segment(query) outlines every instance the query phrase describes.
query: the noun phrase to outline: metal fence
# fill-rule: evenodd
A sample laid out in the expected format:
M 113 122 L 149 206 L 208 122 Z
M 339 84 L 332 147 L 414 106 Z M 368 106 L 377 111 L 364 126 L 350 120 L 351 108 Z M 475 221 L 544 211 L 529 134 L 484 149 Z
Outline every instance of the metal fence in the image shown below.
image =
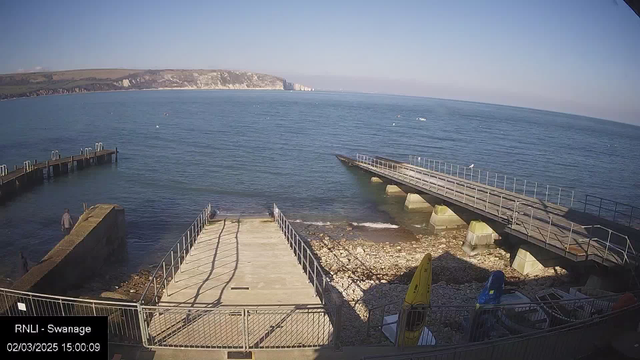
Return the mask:
M 640 229 L 640 209 L 637 207 L 615 201 L 592 195 L 586 195 L 585 198 L 583 212 L 594 215 L 607 220 L 638 229 Z
M 150 294 L 141 309 L 141 317 L 144 345 L 151 347 L 219 349 L 236 349 L 245 351 L 252 349 L 313 348 L 330 345 L 334 338 L 333 324 L 335 320 L 323 305 L 327 299 L 327 279 L 317 261 L 307 246 L 295 232 L 279 209 L 274 204 L 274 217 L 307 277 L 322 301 L 321 305 L 265 306 L 239 307 L 207 307 L 206 303 L 188 307 L 178 306 L 157 306 L 160 297 L 171 281 L 191 249 L 212 211 L 210 206 L 205 209 L 189 229 L 166 255 L 154 273 L 146 291 Z
M 500 221 L 506 224 L 505 230 L 547 249 L 576 261 L 593 260 L 608 265 L 612 264 L 623 265 L 630 262 L 637 265 L 639 259 L 628 237 L 619 233 L 611 232 L 616 236 L 610 236 L 606 240 L 592 236 L 583 226 L 566 219 L 564 210 L 547 206 L 539 202 L 516 197 L 502 191 L 496 191 L 485 185 L 463 181 L 418 167 L 358 154 L 356 160 L 362 167 L 418 189 L 428 192 L 433 192 L 455 204 L 473 208 L 475 212 Z
M 198 236 L 209 222 L 209 217 L 211 213 L 211 203 L 206 208 L 202 210 L 196 219 L 182 235 L 178 241 L 173 245 L 157 266 L 142 294 L 140 302 L 146 305 L 156 305 L 167 287 L 175 276 L 176 272 L 180 271 L 180 267 L 196 241 Z
M 584 200 L 575 199 L 575 191 L 570 188 L 544 184 L 525 179 L 476 168 L 428 158 L 410 155 L 409 164 L 458 178 L 511 192 L 519 195 L 570 208 L 630 227 L 640 229 L 640 209 L 634 206 L 597 196 L 586 194 Z
M 427 158 L 409 155 L 409 163 L 414 166 L 422 167 L 426 169 L 462 179 L 518 194 L 558 205 L 569 207 L 573 207 L 575 194 L 574 190 L 564 187 L 545 184 L 539 184 L 538 182 L 485 170 L 474 167 L 465 166 Z
M 331 289 L 329 285 L 329 281 L 318 261 L 311 251 L 308 245 L 303 241 L 278 207 L 274 203 L 273 212 L 275 221 L 283 233 L 287 242 L 292 250 L 297 261 L 301 265 L 302 269 L 310 283 L 313 284 L 315 293 L 320 299 L 322 304 L 326 304 L 327 295 L 331 293 Z
M 412 306 L 395 303 L 387 304 L 369 309 L 367 324 L 367 336 L 377 336 L 378 343 L 393 342 L 398 348 L 409 345 L 406 341 L 411 338 L 422 345 L 447 346 L 481 342 L 517 336 L 524 334 L 532 334 L 538 331 L 552 329 L 594 318 L 598 318 L 615 310 L 615 305 L 624 294 L 613 294 L 599 297 L 578 296 L 568 299 L 493 305 L 471 306 L 432 306 L 416 305 Z
M 364 357 L 365 359 L 429 360 L 502 359 L 559 359 L 578 358 L 590 354 L 599 347 L 607 344 L 617 335 L 623 332 L 636 329 L 640 320 L 640 304 L 636 304 L 630 306 L 573 322 L 515 335 L 509 337 L 497 338 L 481 342 L 468 342 L 467 344 L 439 347 L 430 346 L 420 351 L 408 351 L 404 353 Z M 495 321 L 498 325 L 501 319 L 497 317 Z M 521 313 L 528 308 L 522 308 Z M 524 304 L 529 306 L 534 304 Z
M 318 260 L 308 246 L 298 234 L 284 215 L 279 209 L 275 203 L 273 207 L 274 220 L 281 230 L 297 261 L 300 265 L 310 284 L 313 284 L 315 293 L 320 299 L 332 324 L 333 330 L 333 335 L 332 342 L 336 347 L 339 346 L 342 326 L 342 310 L 344 306 L 342 298 L 332 286 L 328 277 L 324 272 Z
M 324 308 L 319 306 L 269 307 L 194 308 L 176 307 L 142 307 L 144 317 L 152 319 L 149 323 L 146 345 L 152 347 L 223 349 L 240 349 L 244 351 L 254 349 L 313 348 L 324 346 L 332 342 L 333 328 Z
M 5 289 L 1 288 L 0 293 L 0 316 L 108 316 L 108 326 L 109 342 L 127 344 L 138 344 L 142 342 L 142 334 L 140 326 L 139 307 L 136 303 L 128 302 L 102 301 L 55 296 Z

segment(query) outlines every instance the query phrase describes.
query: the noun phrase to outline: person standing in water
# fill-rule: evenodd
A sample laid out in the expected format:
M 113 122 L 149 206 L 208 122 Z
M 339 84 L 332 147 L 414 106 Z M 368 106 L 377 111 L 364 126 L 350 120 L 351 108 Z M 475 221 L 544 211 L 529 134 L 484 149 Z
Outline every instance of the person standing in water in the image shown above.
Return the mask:
M 66 208 L 63 215 L 62 216 L 61 223 L 62 231 L 68 234 L 70 233 L 74 225 L 74 223 L 68 208 Z

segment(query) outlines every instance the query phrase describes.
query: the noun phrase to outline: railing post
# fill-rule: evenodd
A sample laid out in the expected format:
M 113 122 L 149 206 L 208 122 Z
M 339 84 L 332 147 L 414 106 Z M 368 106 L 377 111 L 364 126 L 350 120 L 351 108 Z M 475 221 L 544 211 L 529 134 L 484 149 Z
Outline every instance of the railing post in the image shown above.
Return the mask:
M 174 253 L 172 249 L 171 252 L 171 262 L 172 276 L 172 280 L 175 279 L 175 275 L 174 260 Z M 178 244 L 179 246 L 179 243 Z
M 144 346 L 149 346 L 148 339 L 148 333 L 145 320 L 144 317 L 143 309 L 141 303 L 145 299 L 141 299 L 141 300 L 137 305 L 138 317 L 141 334 L 142 341 Z
M 191 229 L 188 229 L 187 232 L 187 251 L 185 256 L 186 258 L 186 255 L 190 254 L 191 246 Z
M 463 167 L 463 179 L 467 180 L 466 179 L 466 167 Z
M 617 211 L 617 207 L 618 203 L 616 201 L 615 203 L 613 217 L 613 221 L 615 222 L 616 215 Z
M 536 199 L 537 199 L 537 182 L 535 182 L 534 193 L 534 194 L 533 198 Z
M 632 206 L 630 214 L 629 222 L 628 226 L 631 226 L 633 215 L 634 206 L 633 208 Z
M 505 175 L 504 177 L 503 190 L 506 190 L 506 184 L 507 176 Z
M 625 261 L 628 261 L 628 257 L 627 256 L 629 244 L 629 239 L 627 238 L 625 250 L 625 256 L 623 262 L 622 266 L 623 264 L 624 266 Z
M 409 308 L 411 307 L 403 304 L 398 315 L 398 319 L 396 325 L 396 334 L 395 345 L 398 349 L 404 347 L 404 343 L 407 317 L 410 313 Z
M 498 175 L 497 173 L 495 174 L 494 187 L 497 187 L 497 181 Z
M 459 177 L 459 167 L 461 166 L 457 165 L 457 168 L 456 177 L 460 178 Z
M 314 269 L 313 273 L 314 287 L 314 291 L 316 294 L 317 297 L 317 291 L 318 293 L 317 286 L 317 262 L 314 256 Z
M 565 249 L 565 255 L 564 253 L 565 258 L 567 255 L 569 245 L 570 247 L 571 240 L 574 224 L 572 221 L 570 231 L 568 243 Z
M 589 227 L 589 233 L 588 231 L 589 238 L 587 246 L 586 255 L 585 261 L 586 260 L 590 257 L 589 256 L 590 245 L 592 238 L 592 231 L 593 227 Z
M 587 193 L 585 196 L 584 207 L 583 213 L 584 212 L 586 213 L 587 204 L 589 195 Z
M 560 205 L 561 199 L 561 190 L 562 190 L 560 186 L 559 190 L 558 201 L 558 205 Z
M 503 200 L 503 195 L 500 195 L 500 203 L 498 216 L 501 217 L 501 211 Z
M 490 191 L 487 190 L 486 192 L 487 194 L 485 207 L 485 211 L 488 211 L 488 204 L 490 195 Z M 454 199 L 455 197 L 455 192 L 454 194 Z
M 515 176 L 514 179 L 513 193 L 516 193 L 516 187 L 517 179 Z
M 526 196 L 526 187 L 527 181 L 525 178 L 524 182 L 523 191 L 523 195 Z
M 516 200 L 514 204 L 514 210 L 512 218 L 511 228 L 513 229 L 513 227 L 517 220 L 517 214 L 518 200 Z
M 183 251 L 182 260 L 183 258 L 183 263 L 186 262 L 186 249 L 185 240 L 185 236 L 183 233 L 182 238 L 183 248 L 182 253 Z M 180 267 L 180 272 L 183 272 L 182 267 Z
M 466 203 L 466 194 L 467 186 L 465 182 L 464 187 L 464 192 L 463 199 L 463 203 Z
M 547 238 L 545 242 L 545 248 L 546 248 L 548 241 L 550 237 L 550 230 L 552 222 L 552 215 L 549 215 L 549 225 L 548 229 Z
M 246 351 L 248 350 L 249 344 L 248 323 L 248 318 L 247 309 L 242 309 L 243 327 L 242 325 L 243 331 L 243 350 Z
M 574 200 L 574 195 L 575 191 L 572 190 L 572 194 L 571 199 L 570 208 L 572 208 Z
M 549 201 L 548 200 L 549 186 L 550 185 L 547 185 L 546 189 L 545 202 Z
M 608 234 L 607 244 L 605 252 L 605 255 L 603 261 L 607 261 L 606 260 L 608 254 L 608 250 L 610 242 L 611 234 L 612 233 L 610 229 L 609 232 L 609 236 Z
M 602 204 L 603 199 L 601 198 L 600 197 L 600 202 L 598 212 L 598 217 L 600 217 L 601 210 Z
M 167 275 L 166 270 L 166 264 L 164 260 L 162 261 L 163 269 L 163 281 L 165 289 L 167 288 L 167 283 L 166 279 Z
M 489 173 L 487 170 L 486 177 L 486 185 L 488 186 L 489 177 Z
M 474 207 L 477 207 L 477 199 L 478 189 L 476 185 L 476 190 L 474 200 Z
M 531 231 L 532 224 L 533 218 L 533 209 L 534 208 L 530 207 L 531 212 L 530 223 L 529 230 L 529 234 Z

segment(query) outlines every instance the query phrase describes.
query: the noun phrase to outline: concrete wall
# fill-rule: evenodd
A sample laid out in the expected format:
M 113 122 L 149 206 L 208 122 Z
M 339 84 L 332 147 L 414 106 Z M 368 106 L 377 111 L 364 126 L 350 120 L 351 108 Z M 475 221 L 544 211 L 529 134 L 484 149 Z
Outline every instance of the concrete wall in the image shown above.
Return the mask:
M 125 212 L 123 208 L 117 205 L 105 204 L 99 204 L 88 209 L 80 218 L 71 233 L 65 237 L 34 267 L 14 284 L 13 289 L 23 291 L 29 291 L 56 294 L 62 294 L 90 279 L 104 264 L 106 259 L 116 251 L 124 246 L 126 242 Z

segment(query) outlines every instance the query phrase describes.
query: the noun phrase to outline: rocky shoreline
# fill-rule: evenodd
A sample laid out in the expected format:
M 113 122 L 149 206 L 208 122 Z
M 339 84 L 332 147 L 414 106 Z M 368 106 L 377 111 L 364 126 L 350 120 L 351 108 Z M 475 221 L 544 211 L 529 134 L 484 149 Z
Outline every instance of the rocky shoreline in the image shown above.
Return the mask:
M 524 276 L 510 267 L 510 252 L 501 248 L 491 249 L 470 258 L 461 248 L 466 236 L 466 230 L 449 231 L 435 235 L 416 235 L 417 241 L 387 242 L 372 242 L 354 235 L 352 226 L 331 225 L 323 226 L 309 225 L 305 226 L 297 225 L 297 230 L 306 237 L 334 286 L 348 305 L 343 312 L 344 332 L 342 338 L 344 344 L 360 344 L 384 341 L 384 337 L 380 338 L 379 331 L 371 331 L 367 334 L 367 327 L 373 328 L 375 324 L 379 325 L 383 316 L 397 313 L 416 268 L 426 253 L 431 253 L 433 281 L 430 303 L 435 306 L 474 306 L 479 293 L 491 271 L 502 270 L 506 276 L 506 287 L 516 289 L 529 297 L 546 288 L 553 287 L 565 288 L 578 285 L 566 270 L 558 267 L 545 269 L 542 273 L 532 276 Z M 338 238 L 334 234 L 344 234 Z

